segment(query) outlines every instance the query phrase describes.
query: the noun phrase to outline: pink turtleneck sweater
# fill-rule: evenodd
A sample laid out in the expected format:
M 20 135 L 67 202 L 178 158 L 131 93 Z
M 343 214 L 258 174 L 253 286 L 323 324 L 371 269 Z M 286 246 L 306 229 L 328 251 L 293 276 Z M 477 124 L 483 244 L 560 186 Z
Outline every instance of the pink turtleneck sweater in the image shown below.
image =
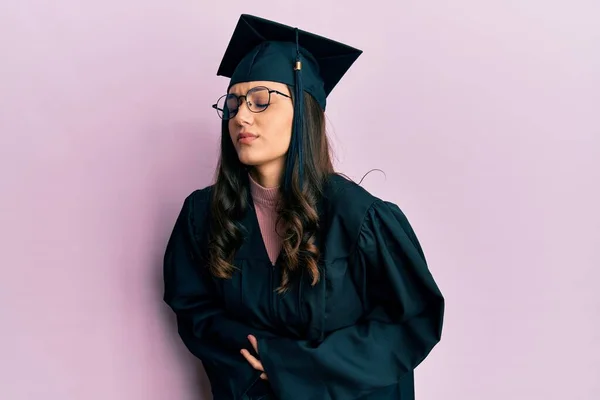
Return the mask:
M 278 215 L 276 207 L 279 196 L 279 187 L 268 188 L 264 187 L 257 182 L 250 176 L 250 190 L 255 207 L 262 237 L 269 257 L 272 264 L 274 265 L 281 250 L 282 244 L 282 239 L 276 230 L 276 224 Z M 280 228 L 279 233 L 284 233 Z

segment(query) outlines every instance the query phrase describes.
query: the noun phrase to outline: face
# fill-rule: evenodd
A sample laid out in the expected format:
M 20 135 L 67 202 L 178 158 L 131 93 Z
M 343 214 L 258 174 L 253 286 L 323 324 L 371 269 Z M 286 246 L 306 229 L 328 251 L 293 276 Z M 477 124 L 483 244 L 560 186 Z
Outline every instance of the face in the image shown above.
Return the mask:
M 263 166 L 269 164 L 282 164 L 290 144 L 293 119 L 293 106 L 292 99 L 274 92 L 270 96 L 270 103 L 265 110 L 257 113 L 250 111 L 243 97 L 237 113 L 228 123 L 230 136 L 239 158 L 243 164 L 251 166 Z M 237 84 L 231 87 L 229 93 L 237 95 L 245 95 L 249 90 L 258 86 L 263 86 L 290 96 L 291 94 L 287 86 L 281 83 L 266 81 L 256 81 Z

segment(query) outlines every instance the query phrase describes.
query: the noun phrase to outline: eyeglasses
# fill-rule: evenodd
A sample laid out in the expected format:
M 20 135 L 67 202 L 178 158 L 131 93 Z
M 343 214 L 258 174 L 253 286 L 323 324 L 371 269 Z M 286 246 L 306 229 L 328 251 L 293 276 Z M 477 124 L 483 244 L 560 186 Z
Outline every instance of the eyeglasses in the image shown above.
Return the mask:
M 244 97 L 248 108 L 251 112 L 258 113 L 265 111 L 270 104 L 271 94 L 272 92 L 290 99 L 292 97 L 279 91 L 270 89 L 263 86 L 257 86 L 249 90 L 246 95 L 242 95 L 238 96 L 234 94 L 228 94 L 224 95 L 218 99 L 217 103 L 212 105 L 212 108 L 216 109 L 218 116 L 224 120 L 228 120 L 234 117 L 237 113 L 242 102 L 242 98 Z

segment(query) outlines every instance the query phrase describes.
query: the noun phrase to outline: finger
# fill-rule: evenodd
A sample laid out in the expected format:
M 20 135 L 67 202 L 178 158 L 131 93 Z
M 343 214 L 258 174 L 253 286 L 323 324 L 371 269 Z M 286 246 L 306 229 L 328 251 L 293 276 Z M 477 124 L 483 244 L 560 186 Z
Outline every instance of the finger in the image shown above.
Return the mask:
M 244 357 L 250 364 L 253 368 L 257 369 L 262 371 L 262 365 L 259 360 L 252 355 L 248 350 L 242 348 L 241 353 Z
M 268 380 L 267 374 L 266 373 L 262 373 L 260 376 L 260 378 L 264 380 Z
M 252 346 L 257 354 L 259 354 L 258 348 L 258 344 L 257 340 L 253 335 L 249 335 L 248 338 Z
M 264 371 L 264 370 L 261 362 L 249 353 L 246 349 L 241 349 L 241 353 L 246 359 L 254 369 L 265 372 Z

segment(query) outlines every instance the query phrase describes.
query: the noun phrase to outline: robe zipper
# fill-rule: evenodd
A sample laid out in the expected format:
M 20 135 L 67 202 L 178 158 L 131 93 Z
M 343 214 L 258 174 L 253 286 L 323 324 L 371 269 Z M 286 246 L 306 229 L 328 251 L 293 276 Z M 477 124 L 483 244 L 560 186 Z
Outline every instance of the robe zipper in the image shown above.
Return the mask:
M 274 267 L 270 266 L 272 267 L 269 267 L 269 278 L 270 276 L 269 287 L 270 291 L 269 296 L 269 301 L 271 316 L 273 318 L 275 317 L 274 302 L 274 294 L 273 279 Z

